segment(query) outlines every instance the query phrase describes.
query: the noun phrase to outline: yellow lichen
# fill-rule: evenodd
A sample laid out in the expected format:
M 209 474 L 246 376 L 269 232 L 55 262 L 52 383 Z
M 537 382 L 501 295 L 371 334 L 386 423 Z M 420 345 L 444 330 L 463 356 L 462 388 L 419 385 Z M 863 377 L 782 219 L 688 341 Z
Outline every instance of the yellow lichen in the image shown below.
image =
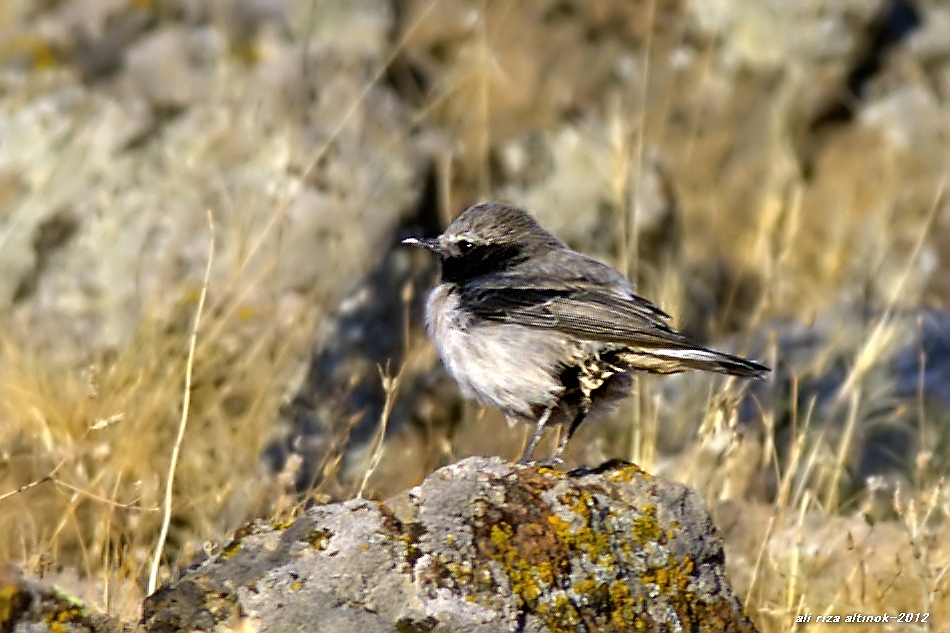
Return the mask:
M 559 539 L 565 541 L 570 534 L 570 523 L 566 521 L 557 515 L 552 514 L 547 517 L 548 523 L 555 532 Z
M 473 578 L 473 571 L 470 564 L 465 563 L 450 562 L 446 564 L 447 569 L 451 572 L 458 584 L 463 585 L 470 585 Z
M 563 479 L 566 477 L 566 473 L 561 470 L 547 466 L 540 466 L 537 468 L 537 472 L 543 475 L 548 476 L 552 476 L 558 479 Z
M 313 529 L 308 536 L 308 543 L 315 549 L 320 550 L 324 550 L 330 537 L 330 532 L 324 529 Z
M 629 587 L 625 581 L 621 580 L 617 580 L 610 584 L 608 589 L 611 603 L 611 608 L 610 615 L 612 624 L 620 630 L 629 628 L 629 625 L 637 620 L 635 607 L 637 603 L 631 598 Z
M 616 483 L 625 483 L 630 481 L 637 477 L 647 477 L 651 476 L 635 464 L 629 463 L 611 472 L 608 476 L 609 481 Z
M 47 614 L 44 619 L 50 631 L 54 633 L 65 633 L 70 629 L 66 625 L 80 620 L 87 615 L 86 609 L 81 605 L 72 605 Z
M 664 534 L 656 518 L 656 506 L 647 506 L 642 509 L 643 514 L 633 521 L 633 537 L 640 545 L 656 541 Z
M 541 589 L 534 575 L 534 571 L 530 563 L 523 558 L 511 541 L 514 533 L 510 525 L 503 523 L 491 525 L 490 532 L 490 540 L 495 545 L 497 553 L 493 558 L 500 563 L 511 583 L 513 592 L 520 596 L 525 603 L 533 603 L 541 593 Z
M 278 519 L 272 522 L 271 525 L 272 529 L 279 531 L 285 530 L 293 524 L 295 519 L 292 517 L 288 517 L 283 519 Z
M 690 595 L 688 589 L 694 567 L 692 559 L 687 556 L 681 563 L 671 557 L 667 561 L 666 565 L 655 569 L 642 575 L 641 579 L 644 584 L 654 584 L 662 594 L 671 595 L 681 595 L 685 597 Z
M 16 605 L 22 598 L 20 588 L 13 584 L 8 584 L 0 587 L 0 625 L 7 623 L 13 617 Z
M 241 548 L 242 542 L 240 539 L 234 538 L 222 548 L 221 554 L 222 558 L 227 559 L 233 558 Z
M 509 542 L 513 534 L 513 530 L 510 525 L 503 523 L 496 523 L 491 526 L 490 531 L 490 539 L 493 544 L 500 549 L 503 549 L 509 547 Z
M 575 606 L 566 595 L 562 593 L 558 593 L 553 599 L 547 612 L 545 620 L 548 628 L 557 633 L 574 633 L 580 621 L 580 614 Z
M 579 516 L 583 517 L 587 520 L 589 520 L 590 516 L 589 498 L 588 498 L 580 494 L 570 507 L 573 512 Z
M 579 595 L 591 595 L 598 588 L 599 584 L 592 578 L 586 578 L 572 585 L 572 590 Z
M 609 590 L 612 601 L 619 602 L 628 599 L 630 595 L 629 588 L 626 582 L 622 580 L 618 580 L 610 584 Z
M 550 586 L 554 581 L 554 570 L 550 561 L 544 560 L 536 563 L 534 568 L 540 582 Z

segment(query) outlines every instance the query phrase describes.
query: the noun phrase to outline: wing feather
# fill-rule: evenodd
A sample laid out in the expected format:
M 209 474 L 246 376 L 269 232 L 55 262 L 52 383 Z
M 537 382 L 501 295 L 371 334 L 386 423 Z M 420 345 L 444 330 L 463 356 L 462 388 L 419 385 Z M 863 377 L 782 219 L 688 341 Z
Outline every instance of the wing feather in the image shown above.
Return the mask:
M 745 359 L 698 346 L 669 326 L 670 317 L 652 302 L 635 294 L 629 281 L 617 271 L 583 255 L 566 249 L 532 261 L 531 268 L 521 267 L 483 276 L 459 287 L 461 302 L 476 318 L 553 330 L 584 340 L 609 343 L 628 348 L 632 364 L 646 371 L 669 373 L 695 368 L 742 376 L 760 378 L 768 371 L 766 367 Z
M 582 288 L 573 290 L 561 288 L 503 287 L 473 289 L 462 301 L 476 316 L 484 319 L 554 330 L 584 339 L 647 347 L 692 346 L 686 339 L 669 327 L 666 314 L 647 300 L 632 294 L 627 298 L 606 290 Z

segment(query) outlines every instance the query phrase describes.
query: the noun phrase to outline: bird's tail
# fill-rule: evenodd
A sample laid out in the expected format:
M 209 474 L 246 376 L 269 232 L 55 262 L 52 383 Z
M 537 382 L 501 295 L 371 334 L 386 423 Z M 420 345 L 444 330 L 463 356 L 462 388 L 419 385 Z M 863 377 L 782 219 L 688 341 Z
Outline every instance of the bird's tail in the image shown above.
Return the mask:
M 625 355 L 625 360 L 632 368 L 653 373 L 669 374 L 693 370 L 708 371 L 746 378 L 761 379 L 772 370 L 768 367 L 741 357 L 700 347 L 671 347 L 667 348 L 657 348 L 629 350 Z

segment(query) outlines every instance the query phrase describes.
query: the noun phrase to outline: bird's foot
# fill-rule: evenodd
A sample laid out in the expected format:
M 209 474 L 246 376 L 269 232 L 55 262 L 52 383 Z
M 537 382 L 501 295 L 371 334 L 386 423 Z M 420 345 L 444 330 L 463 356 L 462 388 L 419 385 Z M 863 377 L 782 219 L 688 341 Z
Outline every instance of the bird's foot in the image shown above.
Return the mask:
M 518 462 L 518 464 L 539 468 L 563 469 L 564 465 L 564 461 L 560 456 L 555 456 L 539 460 L 535 460 L 522 458 Z

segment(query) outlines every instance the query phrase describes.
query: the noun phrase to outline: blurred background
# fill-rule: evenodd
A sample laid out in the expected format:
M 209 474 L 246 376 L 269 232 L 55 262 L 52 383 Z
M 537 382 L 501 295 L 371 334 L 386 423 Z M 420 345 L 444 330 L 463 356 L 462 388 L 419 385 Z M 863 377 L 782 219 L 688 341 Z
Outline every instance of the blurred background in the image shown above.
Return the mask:
M 930 611 L 933 631 L 950 619 L 949 539 L 950 349 L 950 201 L 950 3 L 938 0 L 471 0 L 3 0 L 0 20 L 0 562 L 61 584 L 101 609 L 135 618 L 161 520 L 159 511 L 182 407 L 189 344 L 202 291 L 208 291 L 197 334 L 188 422 L 175 482 L 175 507 L 163 578 L 244 523 L 359 494 L 384 499 L 451 461 L 473 454 L 519 455 L 530 428 L 509 428 L 499 414 L 465 402 L 440 366 L 420 322 L 426 293 L 438 277 L 433 260 L 397 244 L 408 235 L 435 235 L 467 205 L 500 199 L 523 206 L 569 245 L 622 269 L 691 336 L 704 344 L 751 356 L 775 368 L 772 378 L 752 385 L 695 375 L 638 379 L 637 391 L 614 416 L 583 424 L 568 452 L 569 466 L 619 457 L 692 486 L 705 496 L 724 534 L 731 581 L 762 631 L 793 631 L 799 613 Z

